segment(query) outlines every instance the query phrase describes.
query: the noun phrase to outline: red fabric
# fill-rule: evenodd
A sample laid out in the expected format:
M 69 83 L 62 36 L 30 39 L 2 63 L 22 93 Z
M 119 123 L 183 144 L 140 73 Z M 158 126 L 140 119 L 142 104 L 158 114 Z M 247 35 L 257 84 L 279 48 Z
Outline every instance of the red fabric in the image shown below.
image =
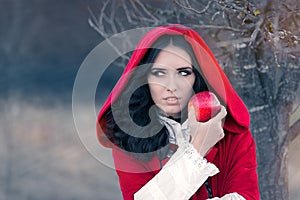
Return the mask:
M 256 170 L 256 156 L 255 152 L 256 150 L 254 141 L 249 131 L 245 131 L 243 134 L 234 134 L 226 132 L 225 136 L 209 153 L 206 157 L 208 161 L 214 164 L 219 168 L 220 172 L 216 175 L 208 179 L 213 193 L 213 197 L 220 197 L 230 193 L 236 192 L 248 200 L 255 200 L 259 199 L 259 195 L 258 182 Z M 122 151 L 114 148 L 113 153 L 115 164 L 119 178 L 120 186 L 125 200 L 133 200 L 133 195 L 159 172 L 160 164 L 159 158 L 155 157 L 150 162 L 142 162 Z M 200 200 L 208 198 L 208 194 L 204 185 L 190 198 L 193 200 Z M 165 160 L 162 162 L 163 166 L 166 162 Z
M 201 37 L 194 31 L 182 25 L 171 25 L 156 28 L 145 35 L 138 45 L 131 58 L 120 79 L 104 104 L 98 115 L 97 134 L 100 143 L 105 146 L 113 148 L 113 155 L 117 172 L 119 176 L 121 189 L 125 200 L 133 199 L 133 194 L 149 181 L 159 170 L 161 166 L 159 160 L 156 156 L 149 162 L 142 162 L 116 148 L 107 138 L 104 132 L 101 128 L 101 121 L 104 113 L 111 105 L 122 90 L 128 80 L 130 72 L 136 67 L 149 47 L 161 36 L 166 34 L 173 35 L 183 35 L 191 45 L 195 54 L 197 60 L 205 78 L 226 107 L 228 113 L 225 120 L 224 127 L 226 131 L 225 137 L 211 150 L 207 156 L 207 160 L 213 163 L 220 169 L 220 173 L 209 179 L 210 184 L 214 195 L 220 197 L 228 193 L 236 192 L 248 199 L 259 199 L 259 195 L 256 168 L 255 144 L 249 130 L 249 115 L 246 107 L 231 85 L 218 63 L 216 59 Z M 209 197 L 203 185 L 191 199 L 204 199 Z M 134 171 L 138 173 L 132 173 Z

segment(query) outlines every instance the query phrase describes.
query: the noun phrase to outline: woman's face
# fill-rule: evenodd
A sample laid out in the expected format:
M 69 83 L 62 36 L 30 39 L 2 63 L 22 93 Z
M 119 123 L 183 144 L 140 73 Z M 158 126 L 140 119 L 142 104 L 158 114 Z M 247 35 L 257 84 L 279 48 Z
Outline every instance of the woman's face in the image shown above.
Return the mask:
M 152 98 L 155 104 L 166 114 L 173 117 L 179 117 L 182 109 L 185 108 L 190 98 L 194 92 L 193 89 L 193 85 L 195 81 L 195 74 L 193 73 L 192 62 L 191 58 L 188 53 L 184 50 L 178 47 L 171 45 L 169 45 L 160 52 L 155 60 L 150 72 L 148 76 L 148 82 Z

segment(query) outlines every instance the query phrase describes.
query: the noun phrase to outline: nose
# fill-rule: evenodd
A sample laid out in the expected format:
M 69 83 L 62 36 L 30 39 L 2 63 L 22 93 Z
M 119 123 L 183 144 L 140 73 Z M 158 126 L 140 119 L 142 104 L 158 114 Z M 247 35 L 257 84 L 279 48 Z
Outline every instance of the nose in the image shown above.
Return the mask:
M 167 91 L 174 92 L 177 90 L 177 84 L 176 77 L 172 76 L 171 75 L 168 79 L 166 86 Z

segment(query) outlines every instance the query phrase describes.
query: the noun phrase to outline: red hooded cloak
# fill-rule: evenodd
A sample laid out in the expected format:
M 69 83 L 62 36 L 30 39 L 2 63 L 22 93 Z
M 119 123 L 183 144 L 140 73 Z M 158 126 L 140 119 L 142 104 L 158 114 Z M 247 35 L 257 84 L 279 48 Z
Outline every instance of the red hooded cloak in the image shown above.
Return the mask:
M 155 28 L 148 32 L 139 43 L 122 75 L 120 79 L 107 99 L 99 113 L 97 127 L 97 135 L 100 143 L 106 147 L 113 148 L 113 156 L 117 173 L 119 177 L 120 186 L 125 200 L 133 199 L 133 195 L 159 172 L 161 165 L 160 160 L 155 155 L 149 162 L 144 162 L 139 160 L 117 148 L 106 136 L 101 127 L 101 123 L 105 112 L 116 99 L 128 81 L 130 72 L 137 66 L 145 54 L 147 50 L 157 39 L 163 35 L 183 35 L 190 44 L 193 50 L 203 76 L 214 91 L 226 106 L 227 110 L 227 115 L 224 124 L 225 137 L 215 145 L 211 151 L 206 155 L 206 159 L 217 166 L 220 171 L 218 174 L 208 179 L 214 197 L 221 197 L 226 194 L 236 192 L 247 199 L 259 199 L 258 179 L 257 178 L 256 149 L 254 140 L 249 130 L 250 118 L 246 107 L 231 85 L 216 59 L 211 51 L 200 36 L 193 30 L 187 27 L 180 25 L 171 25 Z M 201 199 L 208 199 L 208 193 L 203 184 L 198 191 L 191 197 L 192 200 Z M 167 158 L 163 163 L 168 162 Z

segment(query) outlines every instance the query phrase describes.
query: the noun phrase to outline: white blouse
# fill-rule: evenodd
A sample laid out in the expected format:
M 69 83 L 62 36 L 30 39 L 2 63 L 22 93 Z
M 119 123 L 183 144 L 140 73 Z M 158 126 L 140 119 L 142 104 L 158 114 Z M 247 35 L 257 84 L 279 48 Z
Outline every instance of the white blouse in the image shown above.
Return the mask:
M 134 194 L 134 199 L 137 200 L 188 200 L 201 186 L 208 178 L 217 174 L 219 170 L 215 165 L 206 161 L 206 159 L 201 156 L 189 141 L 190 135 L 188 124 L 188 120 L 181 124 L 173 120 L 163 116 L 160 116 L 161 121 L 166 127 L 169 132 L 169 139 L 170 143 L 177 144 L 178 148 L 167 163 L 163 167 L 157 175 L 153 177 L 150 181 Z M 232 193 L 224 195 L 223 197 L 211 198 L 215 200 L 219 199 L 224 200 L 244 200 L 246 199 L 237 193 Z

